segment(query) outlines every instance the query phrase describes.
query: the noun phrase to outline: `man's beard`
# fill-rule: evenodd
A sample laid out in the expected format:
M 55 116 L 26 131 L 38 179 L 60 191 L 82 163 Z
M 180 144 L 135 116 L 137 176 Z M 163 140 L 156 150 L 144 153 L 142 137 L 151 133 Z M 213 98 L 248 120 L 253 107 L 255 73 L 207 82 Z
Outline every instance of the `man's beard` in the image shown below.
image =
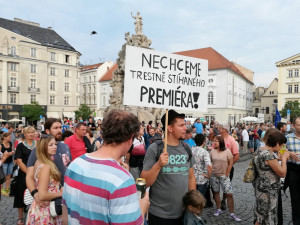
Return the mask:
M 63 134 L 59 133 L 55 135 L 55 140 L 57 141 L 61 141 L 62 137 L 62 135 Z

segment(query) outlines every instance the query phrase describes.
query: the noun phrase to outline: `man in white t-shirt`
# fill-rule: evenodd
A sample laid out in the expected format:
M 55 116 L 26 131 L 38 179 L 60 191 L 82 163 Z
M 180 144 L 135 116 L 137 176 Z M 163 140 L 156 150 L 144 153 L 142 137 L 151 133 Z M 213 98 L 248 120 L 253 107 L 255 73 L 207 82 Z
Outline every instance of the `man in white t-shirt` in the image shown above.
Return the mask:
M 249 151 L 248 150 L 249 135 L 248 132 L 249 126 L 245 126 L 242 132 L 243 142 L 243 154 L 245 154 Z

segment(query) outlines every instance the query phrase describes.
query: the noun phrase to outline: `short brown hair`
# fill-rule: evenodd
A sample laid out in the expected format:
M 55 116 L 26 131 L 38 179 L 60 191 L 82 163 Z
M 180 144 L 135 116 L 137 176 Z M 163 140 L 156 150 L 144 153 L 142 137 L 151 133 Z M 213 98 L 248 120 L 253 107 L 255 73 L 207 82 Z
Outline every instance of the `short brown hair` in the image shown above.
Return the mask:
M 202 211 L 204 207 L 205 203 L 205 200 L 202 194 L 197 190 L 191 190 L 185 194 L 183 198 L 183 211 L 185 211 L 187 209 L 189 205 L 195 208 L 198 208 Z
M 90 128 L 87 128 L 86 132 L 88 133 L 90 137 L 93 137 L 93 134 Z
M 105 145 L 106 144 L 121 144 L 121 143 L 129 140 L 133 135 L 133 138 L 137 136 L 140 129 L 140 124 L 137 117 L 131 113 L 126 111 L 120 110 L 112 110 L 106 114 L 101 124 L 101 128 L 103 132 L 102 137 Z
M 266 145 L 270 147 L 274 147 L 278 144 L 281 145 L 286 143 L 287 142 L 287 138 L 280 132 L 278 131 L 276 132 L 272 132 L 270 133 L 266 142 Z

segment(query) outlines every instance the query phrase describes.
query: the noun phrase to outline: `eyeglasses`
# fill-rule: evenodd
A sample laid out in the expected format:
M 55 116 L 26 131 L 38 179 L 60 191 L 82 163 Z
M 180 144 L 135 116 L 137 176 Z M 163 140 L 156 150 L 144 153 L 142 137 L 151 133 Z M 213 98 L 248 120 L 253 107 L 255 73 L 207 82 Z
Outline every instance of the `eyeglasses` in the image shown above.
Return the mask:
M 214 140 L 211 142 L 218 142 L 220 141 Z

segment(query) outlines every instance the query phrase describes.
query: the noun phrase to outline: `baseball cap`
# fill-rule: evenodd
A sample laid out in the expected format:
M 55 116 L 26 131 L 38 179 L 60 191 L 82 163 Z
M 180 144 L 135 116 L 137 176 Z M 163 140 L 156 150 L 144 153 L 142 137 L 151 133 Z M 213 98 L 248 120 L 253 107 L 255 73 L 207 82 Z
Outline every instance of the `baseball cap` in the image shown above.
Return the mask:
M 183 117 L 184 119 L 185 115 L 186 114 L 180 114 L 173 110 L 169 110 L 168 113 L 168 125 L 170 125 L 170 124 L 174 119 L 178 117 Z M 165 120 L 166 114 L 164 114 L 161 119 L 162 125 L 165 126 Z

